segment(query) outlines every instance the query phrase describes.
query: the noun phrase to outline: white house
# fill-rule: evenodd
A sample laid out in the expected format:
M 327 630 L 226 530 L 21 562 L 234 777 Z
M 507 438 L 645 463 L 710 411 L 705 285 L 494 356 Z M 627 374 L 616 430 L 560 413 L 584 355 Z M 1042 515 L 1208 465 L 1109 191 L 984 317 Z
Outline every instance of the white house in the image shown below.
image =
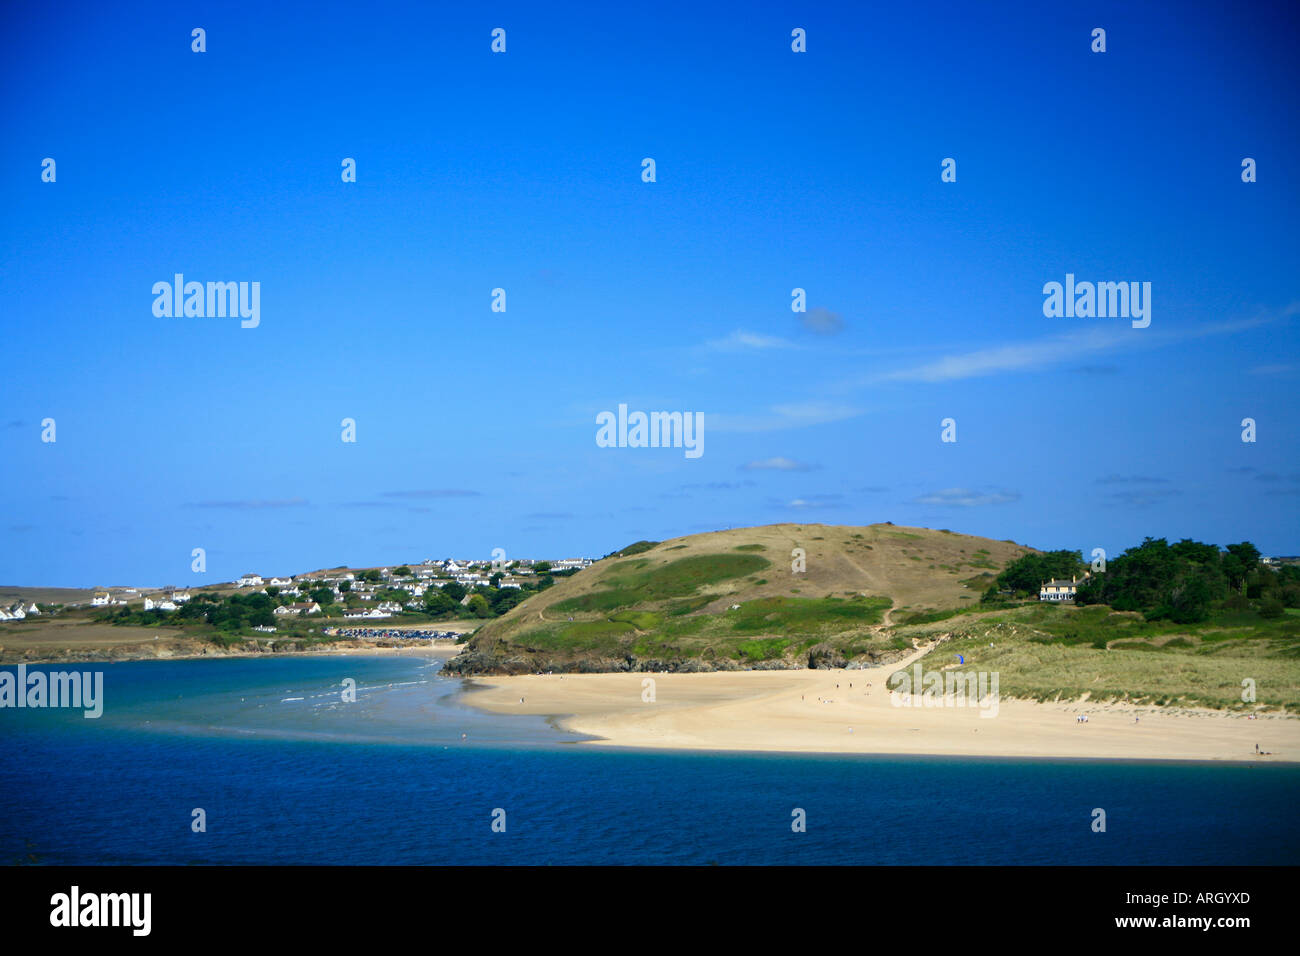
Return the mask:
M 144 599 L 144 610 L 158 609 L 165 611 L 172 611 L 177 610 L 177 605 L 169 600 L 155 601 L 147 596 Z
M 376 607 L 371 609 L 360 609 L 348 610 L 344 612 L 344 617 L 350 619 L 372 619 L 387 618 L 391 616 L 388 612 L 381 611 Z
M 111 604 L 112 602 L 110 594 L 106 593 L 96 593 L 93 597 L 91 602 L 93 606 L 103 606 Z
M 238 581 L 238 587 L 261 587 L 264 583 L 263 579 L 260 575 L 254 574 L 244 574 Z
M 169 595 L 169 599 L 178 605 L 189 602 L 191 599 L 191 594 L 188 592 L 174 592 Z
M 283 605 L 275 607 L 272 613 L 277 616 L 291 616 L 299 614 L 299 611 L 290 606 Z
M 1073 577 L 1071 581 L 1067 582 L 1062 579 L 1054 579 L 1040 586 L 1040 601 L 1061 602 L 1073 602 L 1076 598 L 1078 583 Z
M 310 615 L 323 613 L 318 602 L 299 602 L 289 605 L 298 613 Z
M 269 585 L 280 587 L 284 587 L 292 584 L 292 578 L 283 579 L 278 577 L 270 579 Z

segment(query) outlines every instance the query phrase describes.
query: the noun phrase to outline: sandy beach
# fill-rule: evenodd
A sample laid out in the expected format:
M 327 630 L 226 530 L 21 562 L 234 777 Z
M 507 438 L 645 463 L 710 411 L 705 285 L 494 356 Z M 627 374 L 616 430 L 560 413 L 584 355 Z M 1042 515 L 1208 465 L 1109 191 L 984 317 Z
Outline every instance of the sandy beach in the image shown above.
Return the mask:
M 1265 715 L 1255 719 L 1208 710 L 1182 710 L 1122 704 L 1046 703 L 1001 699 L 994 717 L 975 707 L 893 707 L 885 681 L 892 672 L 922 657 L 919 653 L 887 667 L 852 670 L 749 671 L 690 674 L 644 674 L 540 675 L 474 678 L 464 699 L 470 705 L 499 714 L 551 715 L 566 729 L 599 738 L 581 746 L 768 752 L 1045 757 L 1150 760 L 1300 761 L 1300 719 Z M 643 700 L 645 678 L 653 678 L 654 701 Z

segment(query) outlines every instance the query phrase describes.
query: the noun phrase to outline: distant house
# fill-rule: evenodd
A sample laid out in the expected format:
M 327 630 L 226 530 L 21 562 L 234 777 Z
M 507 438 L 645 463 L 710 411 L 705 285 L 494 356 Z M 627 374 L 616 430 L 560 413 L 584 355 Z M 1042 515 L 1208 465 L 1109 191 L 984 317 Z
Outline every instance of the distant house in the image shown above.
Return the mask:
M 112 600 L 110 594 L 106 593 L 96 593 L 93 597 L 91 602 L 93 606 L 103 606 L 111 604 Z
M 294 608 L 296 613 L 300 613 L 309 615 L 323 613 L 319 603 L 315 602 L 298 602 L 289 606 Z
M 244 574 L 238 581 L 238 587 L 261 587 L 264 583 L 263 579 L 260 575 L 254 574 Z
M 177 610 L 177 605 L 170 600 L 153 601 L 149 596 L 144 597 L 144 611 L 155 609 L 166 611 L 172 611 Z
M 552 569 L 557 570 L 584 569 L 592 564 L 591 559 L 585 558 L 578 559 L 563 559 L 552 562 Z
M 171 601 L 179 605 L 191 601 L 191 594 L 188 592 L 173 592 L 169 597 Z
M 388 612 L 381 611 L 377 608 L 370 609 L 355 609 L 344 611 L 344 617 L 348 619 L 370 619 L 387 618 L 392 615 Z
M 272 578 L 269 582 L 270 585 L 280 587 L 284 587 L 292 584 L 292 578 L 276 578 Z
M 1074 602 L 1076 597 L 1078 584 L 1077 579 L 1073 579 L 1067 582 L 1062 579 L 1054 579 L 1040 586 L 1040 601 L 1061 602 Z

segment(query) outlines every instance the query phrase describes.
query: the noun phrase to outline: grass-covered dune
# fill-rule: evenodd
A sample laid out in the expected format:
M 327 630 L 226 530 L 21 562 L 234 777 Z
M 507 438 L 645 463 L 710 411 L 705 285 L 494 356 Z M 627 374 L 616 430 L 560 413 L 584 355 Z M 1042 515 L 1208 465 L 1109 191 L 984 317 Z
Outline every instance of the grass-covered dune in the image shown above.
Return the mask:
M 938 531 L 885 524 L 862 527 L 784 524 L 701 534 L 660 542 L 638 542 L 540 593 L 477 631 L 463 654 L 448 665 L 452 673 L 518 673 L 629 670 L 705 670 L 750 667 L 842 666 L 849 661 L 888 661 L 912 645 L 888 629 L 894 611 L 919 618 L 975 604 L 998 570 L 1030 549 L 1015 544 Z
M 1254 611 L 1217 611 L 1206 621 L 1190 624 L 1145 620 L 1140 613 L 1115 611 L 1105 606 L 1077 607 L 1035 603 L 991 612 L 961 614 L 942 621 L 898 627 L 896 635 L 910 642 L 942 641 L 923 661 L 934 669 L 964 661 L 963 670 L 998 672 L 1002 696 L 1036 700 L 1113 701 L 1162 706 L 1195 706 L 1244 711 L 1284 711 L 1300 714 L 1300 610 L 1290 609 L 1278 618 L 1267 618 Z

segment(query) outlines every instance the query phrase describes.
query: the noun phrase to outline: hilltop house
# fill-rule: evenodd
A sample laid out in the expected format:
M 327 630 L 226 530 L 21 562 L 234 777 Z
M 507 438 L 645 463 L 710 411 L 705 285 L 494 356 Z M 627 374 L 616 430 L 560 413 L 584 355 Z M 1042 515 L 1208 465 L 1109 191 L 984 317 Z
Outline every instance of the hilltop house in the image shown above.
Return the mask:
M 259 575 L 250 573 L 242 575 L 238 582 L 238 587 L 261 587 L 264 583 L 263 578 Z
M 1067 582 L 1062 579 L 1055 579 L 1040 585 L 1040 601 L 1063 602 L 1073 602 L 1076 597 L 1079 582 L 1073 577 L 1071 581 Z
M 166 611 L 172 611 L 177 610 L 177 606 L 173 601 L 169 600 L 154 601 L 147 595 L 144 599 L 144 610 L 147 611 L 152 609 L 156 609 Z

